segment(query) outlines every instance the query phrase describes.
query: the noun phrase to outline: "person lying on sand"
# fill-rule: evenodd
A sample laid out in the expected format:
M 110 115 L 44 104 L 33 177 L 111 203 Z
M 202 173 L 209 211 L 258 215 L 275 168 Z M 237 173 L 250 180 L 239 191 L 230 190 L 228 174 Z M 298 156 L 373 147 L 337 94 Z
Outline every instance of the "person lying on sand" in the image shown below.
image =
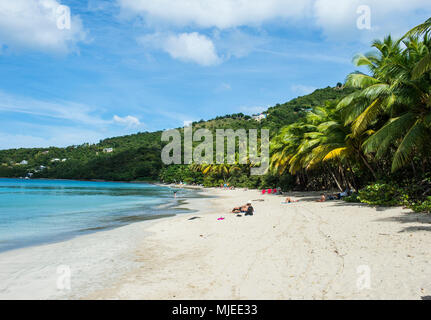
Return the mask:
M 299 200 L 293 200 L 292 198 L 288 197 L 287 197 L 285 201 L 286 202 L 281 202 L 284 203 L 292 203 L 299 202 Z
M 251 201 L 248 201 L 250 202 L 246 202 L 248 203 L 244 205 L 243 206 L 234 208 L 232 211 L 232 213 L 243 213 L 247 212 L 248 208 L 251 207 Z
M 317 200 L 317 202 L 324 202 L 328 200 L 330 201 L 335 200 L 340 200 L 345 197 L 349 196 L 351 193 L 352 192 L 348 189 L 345 189 L 347 190 L 343 192 L 330 195 L 329 194 L 327 198 L 323 193 L 321 196 L 320 200 Z
M 248 208 L 247 205 L 243 205 L 245 206 L 237 207 L 233 208 L 232 213 L 241 213 L 246 212 L 247 208 Z

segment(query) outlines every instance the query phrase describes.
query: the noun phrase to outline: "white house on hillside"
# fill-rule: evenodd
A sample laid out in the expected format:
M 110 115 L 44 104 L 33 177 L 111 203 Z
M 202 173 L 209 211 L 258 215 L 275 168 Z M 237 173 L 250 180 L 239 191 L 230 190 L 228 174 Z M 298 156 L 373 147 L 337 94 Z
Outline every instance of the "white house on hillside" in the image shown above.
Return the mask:
M 112 148 L 104 148 L 103 151 L 105 153 L 111 153 L 115 150 Z
M 28 161 L 27 160 L 23 160 L 18 164 L 23 165 L 28 165 Z
M 253 119 L 257 121 L 260 121 L 267 118 L 267 115 L 262 113 L 263 114 L 260 114 L 252 116 Z

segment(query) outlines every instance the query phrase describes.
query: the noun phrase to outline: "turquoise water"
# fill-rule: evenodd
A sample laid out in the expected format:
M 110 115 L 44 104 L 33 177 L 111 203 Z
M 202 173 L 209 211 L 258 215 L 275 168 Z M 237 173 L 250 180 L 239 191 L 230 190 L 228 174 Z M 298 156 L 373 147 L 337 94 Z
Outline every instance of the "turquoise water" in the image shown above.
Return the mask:
M 175 207 L 181 199 L 197 196 L 195 192 L 188 190 L 180 190 L 177 200 L 173 199 L 173 190 L 169 188 L 156 186 L 148 184 L 138 184 L 107 182 L 93 182 L 71 181 L 7 179 L 0 179 L 0 251 L 7 250 L 49 242 L 61 241 L 74 236 L 120 226 L 134 222 L 169 216 L 179 213 L 186 212 Z

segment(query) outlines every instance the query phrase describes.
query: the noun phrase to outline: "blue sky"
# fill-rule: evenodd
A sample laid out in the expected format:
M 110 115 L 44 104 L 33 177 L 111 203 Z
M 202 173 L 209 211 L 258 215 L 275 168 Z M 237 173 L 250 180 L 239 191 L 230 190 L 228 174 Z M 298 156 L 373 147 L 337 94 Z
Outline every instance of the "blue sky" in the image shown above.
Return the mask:
M 151 131 L 181 126 L 184 121 L 206 119 L 221 115 L 240 112 L 252 114 L 322 87 L 331 86 L 343 81 L 348 73 L 356 69 L 350 62 L 355 53 L 370 51 L 369 42 L 389 33 L 398 36 L 431 16 L 431 4 L 429 0 L 352 0 L 343 2 L 332 0 L 246 0 L 111 0 L 0 0 L 0 148 L 64 146 L 87 142 L 94 143 L 103 138 L 145 131 Z M 58 20 L 66 12 L 58 9 L 60 4 L 70 8 L 71 18 L 70 28 L 58 28 Z M 370 28 L 359 29 L 356 22 L 367 12 L 360 8 L 365 5 L 370 9 Z

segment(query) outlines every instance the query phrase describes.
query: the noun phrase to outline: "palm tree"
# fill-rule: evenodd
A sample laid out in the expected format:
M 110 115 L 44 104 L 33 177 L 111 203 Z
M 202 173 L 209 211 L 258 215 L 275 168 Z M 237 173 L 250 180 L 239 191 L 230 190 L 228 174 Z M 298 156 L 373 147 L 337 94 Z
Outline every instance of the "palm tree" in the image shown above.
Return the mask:
M 428 144 L 430 140 L 431 104 L 430 78 L 428 73 L 424 72 L 417 78 L 414 71 L 424 58 L 431 50 L 430 42 L 425 36 L 424 41 L 414 38 L 403 41 L 406 48 L 401 50 L 399 41 L 395 42 L 388 38 L 379 46 L 373 45 L 379 52 L 372 56 L 363 56 L 356 60 L 357 65 L 367 65 L 372 75 L 352 73 L 348 78 L 346 85 L 358 88 L 360 91 L 354 93 L 341 101 L 338 108 L 342 113 L 346 124 L 351 124 L 354 136 L 359 136 L 372 126 L 376 126 L 376 132 L 367 139 L 363 146 L 366 153 L 376 153 L 376 158 L 381 158 L 395 144 L 396 149 L 392 162 L 392 171 L 396 171 L 410 162 L 415 153 L 427 154 Z M 382 114 L 390 118 L 384 125 L 379 127 L 378 123 L 382 118 Z
M 353 61 L 356 66 L 366 66 L 369 70 L 371 75 L 356 72 L 351 74 L 347 77 L 346 86 L 360 89 L 340 101 L 338 109 L 341 113 L 346 125 L 352 124 L 353 135 L 357 136 L 361 135 L 385 110 L 391 106 L 394 98 L 390 89 L 394 79 L 389 74 L 386 65 L 401 55 L 401 50 L 398 41 L 393 41 L 392 37 L 388 36 L 382 41 L 375 40 L 371 46 L 378 50 L 364 55 L 362 54 L 356 55 Z
M 238 165 L 216 164 L 203 164 L 205 165 L 201 165 L 200 169 L 204 175 L 215 174 L 222 177 L 224 182 L 227 183 L 235 172 L 241 171 L 241 167 Z
M 431 17 L 428 20 L 412 29 L 404 35 L 403 39 L 414 37 L 418 37 L 423 36 L 424 38 L 424 42 L 429 42 L 429 34 L 431 31 Z M 418 62 L 413 71 L 413 78 L 417 79 L 421 77 L 425 73 L 431 70 L 431 50 L 428 51 L 419 62 Z M 429 49 L 429 46 L 427 48 Z
M 296 175 L 305 172 L 305 177 L 308 171 L 318 169 L 323 166 L 324 172 L 330 174 L 338 188 L 342 189 L 343 179 L 348 186 L 354 184 L 352 174 L 351 163 L 361 157 L 365 158 L 361 149 L 361 143 L 364 141 L 353 137 L 349 126 L 345 126 L 341 118 L 340 113 L 336 110 L 337 102 L 327 102 L 324 106 L 314 108 L 303 121 L 291 125 L 282 129 L 280 134 L 273 139 L 271 147 L 272 154 L 271 168 L 280 175 L 288 169 L 291 174 Z

